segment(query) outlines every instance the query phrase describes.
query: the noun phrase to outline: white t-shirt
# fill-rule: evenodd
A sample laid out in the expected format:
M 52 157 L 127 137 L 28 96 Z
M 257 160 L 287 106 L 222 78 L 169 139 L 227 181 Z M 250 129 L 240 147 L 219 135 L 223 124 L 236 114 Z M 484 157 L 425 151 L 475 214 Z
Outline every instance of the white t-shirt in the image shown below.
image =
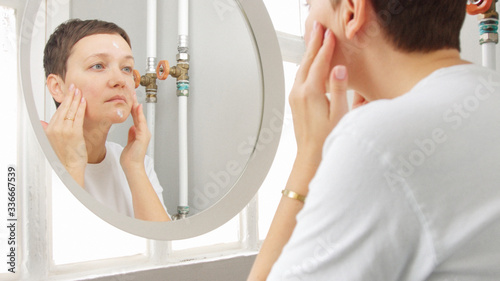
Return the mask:
M 500 74 L 475 65 L 463 65 L 440 69 L 421 81 L 408 93 L 395 99 L 374 101 L 347 114 L 326 140 L 323 152 L 323 160 L 312 182 L 304 207 L 297 217 L 297 224 L 289 242 L 274 266 L 268 280 L 333 280 L 337 281 L 372 280 L 500 280 Z
M 120 158 L 123 148 L 121 145 L 111 142 L 106 142 L 106 155 L 103 161 L 97 164 L 87 164 L 85 172 L 85 189 L 96 199 L 101 203 L 113 210 L 120 213 L 134 218 L 134 213 L 132 200 L 132 196 L 127 179 L 120 164 Z M 146 155 L 145 160 L 145 166 L 147 175 L 165 210 L 164 202 L 162 194 L 163 190 L 160 184 L 154 169 L 154 161 Z

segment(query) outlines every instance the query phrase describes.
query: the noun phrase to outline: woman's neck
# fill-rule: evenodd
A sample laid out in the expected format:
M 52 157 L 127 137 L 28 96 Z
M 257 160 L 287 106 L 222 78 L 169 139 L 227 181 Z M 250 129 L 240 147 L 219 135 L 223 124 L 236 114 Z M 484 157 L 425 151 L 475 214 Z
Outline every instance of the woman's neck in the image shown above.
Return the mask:
M 106 155 L 106 149 L 105 145 L 107 138 L 108 133 L 111 127 L 111 124 L 108 125 L 101 122 L 101 123 L 94 124 L 86 121 L 84 124 L 84 136 L 86 144 L 88 159 L 88 163 L 93 164 L 99 163 L 103 161 Z
M 458 50 L 450 49 L 445 49 L 427 53 L 405 53 L 397 51 L 388 51 L 386 49 L 377 54 L 371 54 L 370 59 L 366 60 L 364 65 L 366 69 L 353 87 L 356 90 L 363 94 L 368 101 L 380 99 L 391 99 L 403 95 L 412 89 L 415 85 L 435 71 L 441 68 L 464 64 L 468 64 L 469 62 L 462 60 Z M 386 52 L 385 56 L 382 52 Z

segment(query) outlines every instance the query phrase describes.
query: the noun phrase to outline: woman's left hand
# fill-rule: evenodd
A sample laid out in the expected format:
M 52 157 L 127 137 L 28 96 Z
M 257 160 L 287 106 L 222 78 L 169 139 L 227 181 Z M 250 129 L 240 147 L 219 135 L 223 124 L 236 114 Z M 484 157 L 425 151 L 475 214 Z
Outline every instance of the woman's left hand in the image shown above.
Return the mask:
M 128 141 L 121 155 L 120 162 L 125 171 L 144 167 L 144 161 L 148 146 L 151 138 L 151 134 L 147 126 L 146 118 L 145 118 L 142 104 L 138 103 L 136 94 L 134 94 L 134 103 L 132 107 L 131 112 L 134 124 L 129 130 L 128 137 Z
M 297 157 L 303 158 L 315 165 L 320 164 L 322 148 L 326 138 L 340 120 L 349 110 L 346 97 L 347 85 L 347 71 L 345 66 L 338 65 L 332 68 L 331 62 L 335 47 L 335 35 L 328 29 L 325 33 L 325 29 L 319 22 L 315 22 L 311 38 L 300 67 L 297 73 L 295 82 L 290 94 L 289 100 L 292 111 L 295 134 L 297 142 Z M 328 92 L 330 97 L 325 96 Z

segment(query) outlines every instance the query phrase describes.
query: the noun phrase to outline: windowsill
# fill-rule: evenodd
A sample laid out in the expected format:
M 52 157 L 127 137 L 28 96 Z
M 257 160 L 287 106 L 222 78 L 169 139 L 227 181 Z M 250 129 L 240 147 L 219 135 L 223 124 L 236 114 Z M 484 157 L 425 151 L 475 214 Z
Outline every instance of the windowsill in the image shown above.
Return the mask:
M 165 276 L 169 276 L 173 280 L 199 280 L 199 276 L 204 276 L 204 280 L 213 280 L 209 278 L 205 278 L 204 271 L 210 271 L 206 274 L 212 274 L 219 271 L 214 271 L 212 267 L 221 267 L 219 273 L 224 272 L 230 276 L 233 274 L 238 274 L 232 276 L 243 276 L 240 274 L 248 274 L 258 252 L 234 248 L 234 245 L 214 245 L 201 248 L 180 251 L 170 255 L 165 263 L 161 264 L 153 264 L 145 255 L 140 255 L 96 261 L 55 266 L 50 275 L 50 280 L 108 280 L 112 277 L 127 280 L 164 280 Z M 248 270 L 246 273 L 242 272 Z

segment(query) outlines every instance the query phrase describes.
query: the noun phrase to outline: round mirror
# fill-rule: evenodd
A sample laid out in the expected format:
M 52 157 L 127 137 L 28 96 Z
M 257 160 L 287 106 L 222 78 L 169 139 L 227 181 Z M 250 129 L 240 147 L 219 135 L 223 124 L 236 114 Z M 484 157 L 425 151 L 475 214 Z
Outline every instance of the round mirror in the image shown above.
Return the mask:
M 52 167 L 68 188 L 85 206 L 105 221 L 132 234 L 156 240 L 171 240 L 189 238 L 205 233 L 222 225 L 241 211 L 257 192 L 271 166 L 280 138 L 284 104 L 284 85 L 282 63 L 277 37 L 264 5 L 261 1 L 212 0 L 190 0 L 189 11 L 190 94 L 188 101 L 189 201 L 190 213 L 186 218 L 170 222 L 147 222 L 113 212 L 99 203 L 75 182 L 62 166 L 54 152 L 40 124 L 41 112 L 50 102 L 41 107 L 37 102 L 44 91 L 33 87 L 32 65 L 40 63 L 32 61 L 33 52 L 32 37 L 37 30 L 36 17 L 42 1 L 28 1 L 23 20 L 20 44 L 20 60 L 22 87 L 29 115 L 39 142 Z M 175 79 L 169 77 L 166 81 L 158 81 L 158 101 L 156 105 L 154 152 L 155 169 L 164 191 L 164 200 L 169 213 L 174 215 L 177 211 L 179 189 L 177 107 Z M 98 19 L 114 22 L 126 30 L 130 36 L 137 69 L 143 74 L 146 67 L 146 1 L 124 0 L 105 1 L 101 0 L 74 0 L 69 2 L 69 18 Z M 175 65 L 177 50 L 177 1 L 158 1 L 157 14 L 157 60 L 166 59 Z M 124 145 L 131 122 L 130 118 L 125 124 L 114 125 L 107 139 Z M 144 90 L 141 86 L 137 91 L 140 102 L 144 102 Z

